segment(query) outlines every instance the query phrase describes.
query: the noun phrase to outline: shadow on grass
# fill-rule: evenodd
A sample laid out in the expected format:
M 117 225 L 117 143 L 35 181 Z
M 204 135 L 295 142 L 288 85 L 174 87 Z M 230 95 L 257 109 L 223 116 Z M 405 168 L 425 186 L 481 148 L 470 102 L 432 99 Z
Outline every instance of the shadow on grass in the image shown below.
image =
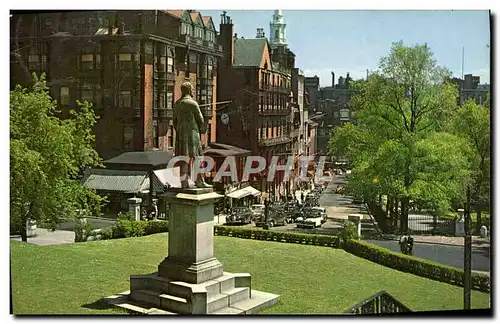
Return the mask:
M 101 299 L 97 301 L 89 304 L 82 305 L 81 307 L 94 310 L 105 310 L 112 309 L 113 307 L 113 306 L 107 303 L 102 299 Z

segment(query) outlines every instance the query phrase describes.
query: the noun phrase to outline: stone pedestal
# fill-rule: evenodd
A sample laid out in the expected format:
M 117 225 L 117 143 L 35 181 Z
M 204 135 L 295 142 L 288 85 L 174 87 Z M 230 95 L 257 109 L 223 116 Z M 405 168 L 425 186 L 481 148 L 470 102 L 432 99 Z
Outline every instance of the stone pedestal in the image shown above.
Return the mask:
M 141 198 L 134 198 L 136 197 L 127 199 L 127 202 L 129 206 L 129 212 L 133 214 L 135 218 L 136 221 L 139 221 L 141 217 L 140 208 L 140 207 L 142 200 Z
M 213 246 L 214 227 L 213 206 L 215 201 L 224 197 L 214 192 L 212 188 L 202 189 L 177 189 L 173 188 L 165 197 L 170 206 L 169 217 L 168 256 L 158 267 L 158 275 L 173 280 L 179 280 L 195 284 L 201 283 L 221 276 L 223 272 L 222 264 L 214 257 Z
M 361 220 L 363 219 L 363 215 L 359 214 L 352 214 L 348 215 L 348 220 L 351 221 L 356 224 L 357 228 L 358 237 L 361 237 Z
M 109 303 L 133 313 L 153 315 L 184 314 L 251 314 L 277 303 L 279 296 L 251 289 L 251 276 L 247 273 L 235 274 L 224 272 L 222 264 L 215 258 L 213 248 L 214 224 L 213 203 L 222 196 L 214 192 L 212 188 L 206 189 L 172 189 L 164 196 L 170 205 L 169 214 L 168 255 L 158 266 L 158 272 L 145 275 L 131 275 L 130 280 L 130 290 L 104 299 Z

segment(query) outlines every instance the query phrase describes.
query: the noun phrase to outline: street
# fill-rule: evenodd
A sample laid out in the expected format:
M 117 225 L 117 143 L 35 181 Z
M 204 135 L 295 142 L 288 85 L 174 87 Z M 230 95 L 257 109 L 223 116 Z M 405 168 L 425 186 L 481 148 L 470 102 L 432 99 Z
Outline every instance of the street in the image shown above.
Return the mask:
M 446 265 L 464 269 L 464 248 L 459 246 L 455 246 L 432 244 L 414 243 L 413 255 L 425 259 Z M 490 272 L 490 251 L 489 247 L 477 247 L 472 249 L 472 270 Z M 400 252 L 399 241 L 369 240 L 365 241 L 396 252 Z

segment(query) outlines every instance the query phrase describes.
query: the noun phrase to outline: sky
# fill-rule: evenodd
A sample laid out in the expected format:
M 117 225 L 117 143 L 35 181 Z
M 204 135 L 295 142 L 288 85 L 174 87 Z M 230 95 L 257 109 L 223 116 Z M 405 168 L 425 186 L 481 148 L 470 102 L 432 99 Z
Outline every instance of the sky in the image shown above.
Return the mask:
M 289 47 L 296 55 L 296 67 L 302 69 L 307 76 L 320 76 L 320 86 L 331 86 L 331 72 L 335 72 L 335 80 L 349 72 L 353 79 L 365 78 L 367 69 L 376 71 L 381 58 L 388 55 L 393 42 L 402 41 L 407 45 L 422 44 L 427 43 L 433 53 L 438 64 L 451 70 L 454 76 L 460 77 L 462 73 L 462 48 L 464 53 L 464 74 L 480 75 L 481 83 L 490 83 L 490 35 L 489 12 L 485 10 L 403 10 L 399 11 L 373 10 L 283 10 L 284 21 L 287 25 L 286 32 Z M 227 10 L 227 14 L 232 18 L 235 33 L 246 38 L 255 38 L 257 28 L 262 27 L 268 37 L 270 33 L 269 24 L 272 19 L 273 10 Z M 211 15 L 218 30 L 222 10 L 200 10 L 203 15 Z

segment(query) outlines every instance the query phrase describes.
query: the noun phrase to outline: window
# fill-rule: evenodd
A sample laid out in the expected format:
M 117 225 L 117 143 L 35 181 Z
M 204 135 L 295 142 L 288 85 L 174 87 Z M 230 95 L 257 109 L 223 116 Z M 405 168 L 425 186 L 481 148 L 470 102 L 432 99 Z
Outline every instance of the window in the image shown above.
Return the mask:
M 165 107 L 165 94 L 164 92 L 160 92 L 159 95 L 159 106 L 156 108 L 164 109 Z
M 196 73 L 197 75 L 198 69 L 198 56 L 195 54 L 190 54 L 189 57 L 189 72 L 192 73 Z
M 158 127 L 159 126 L 155 125 L 153 127 L 153 146 L 154 148 L 158 148 L 159 146 L 159 140 Z
M 123 145 L 125 150 L 129 150 L 133 149 L 133 140 L 134 134 L 133 127 L 129 126 L 125 126 L 123 132 Z
M 60 90 L 60 101 L 61 105 L 69 105 L 70 101 L 69 92 L 69 87 L 61 87 Z
M 173 126 L 169 126 L 168 143 L 169 148 L 173 148 L 174 144 L 174 128 Z
M 81 88 L 80 99 L 83 101 L 87 101 L 93 103 L 95 98 L 94 93 L 93 87 L 90 85 L 83 85 Z
M 191 35 L 191 25 L 185 22 L 182 22 L 181 25 L 181 35 Z
M 167 60 L 167 72 L 172 73 L 173 73 L 173 69 L 174 61 L 173 57 L 168 57 Z
M 131 101 L 132 103 L 131 96 L 131 92 L 129 91 L 120 91 L 119 93 L 118 102 L 118 106 L 121 107 L 127 108 L 131 107 Z
M 166 70 L 166 57 L 164 56 L 162 56 L 158 58 L 158 65 L 157 67 L 159 72 L 165 72 Z
M 30 70 L 38 70 L 40 67 L 39 55 L 35 54 L 29 54 L 28 57 L 28 66 Z
M 118 54 L 118 59 L 120 62 L 131 61 L 132 59 L 132 55 L 130 54 Z
M 94 55 L 92 54 L 82 54 L 80 57 L 80 65 L 81 69 L 86 70 L 93 69 L 94 67 Z
M 207 63 L 207 78 L 209 79 L 213 78 L 213 74 L 214 68 L 213 60 L 210 58 L 208 58 Z
M 280 37 L 278 28 L 276 31 L 275 29 L 275 38 L 278 40 Z
M 173 105 L 173 94 L 172 92 L 168 92 L 166 95 L 166 108 L 168 109 L 172 109 Z
M 207 29 L 206 36 L 206 40 L 209 42 L 213 42 L 211 43 L 215 42 L 215 35 L 213 31 L 208 31 Z
M 199 27 L 195 27 L 195 37 L 197 38 L 204 39 L 204 33 L 203 29 Z

